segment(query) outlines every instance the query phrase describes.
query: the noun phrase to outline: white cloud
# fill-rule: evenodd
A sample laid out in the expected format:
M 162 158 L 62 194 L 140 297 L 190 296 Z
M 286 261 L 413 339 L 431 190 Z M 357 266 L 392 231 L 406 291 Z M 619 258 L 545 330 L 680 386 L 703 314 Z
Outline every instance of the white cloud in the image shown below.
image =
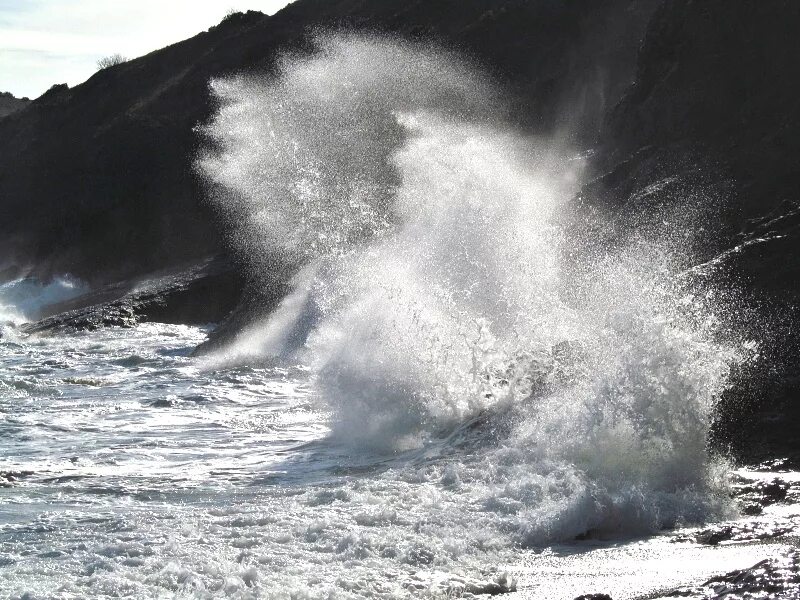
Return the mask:
M 289 0 L 0 0 L 0 91 L 9 91 L 19 96 L 37 97 L 55 83 L 79 84 L 93 74 L 99 58 L 116 53 L 129 57 L 136 57 L 194 35 L 218 23 L 229 10 L 259 10 L 271 15 L 287 4 Z

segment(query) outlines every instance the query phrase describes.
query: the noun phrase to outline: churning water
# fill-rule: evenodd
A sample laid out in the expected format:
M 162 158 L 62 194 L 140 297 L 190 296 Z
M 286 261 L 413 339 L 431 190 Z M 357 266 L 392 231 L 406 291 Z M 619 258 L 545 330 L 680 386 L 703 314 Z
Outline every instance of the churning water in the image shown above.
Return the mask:
M 288 357 L 310 367 L 313 390 L 332 408 L 332 436 L 362 453 L 434 448 L 445 454 L 465 445 L 470 455 L 447 464 L 452 481 L 482 501 L 517 543 L 537 544 L 594 530 L 620 534 L 707 517 L 725 509 L 717 499 L 716 469 L 705 448 L 711 410 L 732 367 L 744 360 L 750 349 L 727 334 L 712 290 L 687 289 L 678 275 L 686 260 L 667 235 L 650 242 L 635 238 L 619 247 L 576 256 L 586 244 L 572 236 L 561 213 L 580 176 L 580 164 L 554 145 L 521 136 L 502 126 L 502 99 L 490 82 L 448 54 L 373 38 L 321 38 L 321 52 L 310 59 L 287 59 L 277 80 L 235 80 L 215 83 L 222 107 L 206 131 L 220 148 L 200 161 L 204 172 L 224 189 L 217 198 L 231 225 L 230 238 L 256 269 L 273 257 L 298 266 L 291 292 L 275 312 L 246 330 L 210 360 L 214 364 L 246 362 L 259 356 Z
M 723 463 L 709 455 L 705 445 L 714 405 L 731 373 L 756 352 L 753 344 L 731 333 L 723 294 L 685 278 L 688 231 L 675 218 L 655 236 L 628 236 L 609 247 L 593 244 L 565 213 L 582 179 L 581 162 L 566 146 L 515 132 L 501 91 L 474 67 L 441 50 L 374 38 L 322 35 L 313 57 L 285 56 L 276 75 L 213 81 L 220 109 L 202 131 L 209 144 L 197 164 L 210 184 L 232 248 L 246 262 L 253 286 L 274 286 L 276 275 L 291 277 L 291 291 L 270 315 L 257 314 L 232 342 L 199 359 L 189 356 L 204 330 L 159 325 L 40 340 L 7 336 L 0 341 L 0 444 L 10 487 L 0 489 L 0 583 L 14 595 L 29 591 L 37 597 L 132 596 L 328 598 L 444 596 L 514 588 L 502 567 L 518 560 L 519 552 L 583 535 L 615 539 L 730 515 Z
M 48 283 L 43 283 L 34 278 L 21 278 L 0 284 L 0 332 L 3 327 L 15 326 L 25 322 L 38 319 L 42 308 L 60 302 L 65 301 L 85 293 L 87 289 L 79 281 L 68 278 L 57 278 Z

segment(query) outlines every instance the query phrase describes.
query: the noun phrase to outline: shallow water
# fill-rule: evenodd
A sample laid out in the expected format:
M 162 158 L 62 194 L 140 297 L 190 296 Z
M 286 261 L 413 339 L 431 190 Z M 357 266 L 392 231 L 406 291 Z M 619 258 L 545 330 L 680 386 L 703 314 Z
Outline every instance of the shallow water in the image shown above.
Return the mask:
M 302 372 L 290 368 L 232 369 L 219 373 L 202 373 L 187 356 L 206 333 L 196 328 L 150 324 L 131 330 L 113 330 L 42 340 L 5 338 L 0 343 L 0 469 L 10 481 L 0 489 L 0 541 L 3 559 L 0 589 L 24 592 L 88 595 L 131 593 L 160 588 L 163 570 L 185 562 L 189 570 L 164 589 L 193 589 L 196 569 L 199 589 L 218 589 L 226 577 L 240 572 L 240 563 L 225 566 L 224 540 L 241 532 L 236 524 L 226 531 L 225 520 L 267 509 L 259 499 L 266 494 L 272 501 L 276 484 L 290 487 L 316 469 L 324 471 L 325 459 L 304 472 L 287 474 L 287 453 L 301 463 L 304 456 L 327 452 L 307 445 L 326 433 L 325 416 L 309 400 Z M 221 528 L 206 541 L 193 537 L 219 520 Z M 206 562 L 201 556 L 208 543 L 217 548 Z
M 0 590 L 11 597 L 157 597 L 174 594 L 181 596 L 283 597 L 293 591 L 323 598 L 334 588 L 344 596 L 415 596 L 428 589 L 435 594 L 496 579 L 493 568 L 508 542 L 495 526 L 480 533 L 487 514 L 469 493 L 460 493 L 437 449 L 393 456 L 358 454 L 327 439 L 329 415 L 308 391 L 306 370 L 290 366 L 235 367 L 212 371 L 188 355 L 205 336 L 204 329 L 148 323 L 132 330 L 107 329 L 99 332 L 39 339 L 18 337 L 10 330 L 0 342 L 0 537 Z
M 570 598 L 582 591 L 613 591 L 619 599 L 752 564 L 766 549 L 744 544 L 712 549 L 686 543 L 676 544 L 665 537 L 521 548 L 516 528 L 519 509 L 507 488 L 516 484 L 498 473 L 493 491 L 472 469 L 486 468 L 480 445 L 454 443 L 452 436 L 414 451 L 389 455 L 356 453 L 328 438 L 330 415 L 310 391 L 307 371 L 290 365 L 209 369 L 188 354 L 205 336 L 204 329 L 148 323 L 131 330 L 112 330 L 43 339 L 4 337 L 0 343 L 0 596 L 16 598 L 147 597 L 338 597 L 416 597 L 487 591 L 497 582 L 510 588 L 517 577 L 520 597 Z M 771 519 L 795 519 L 797 513 L 785 508 Z

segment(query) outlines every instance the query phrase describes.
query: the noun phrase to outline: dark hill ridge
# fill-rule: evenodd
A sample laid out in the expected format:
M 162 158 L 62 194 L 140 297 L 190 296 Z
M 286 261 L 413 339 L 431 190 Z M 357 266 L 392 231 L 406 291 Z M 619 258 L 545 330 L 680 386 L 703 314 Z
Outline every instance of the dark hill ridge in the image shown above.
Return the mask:
M 8 92 L 0 92 L 0 118 L 4 117 L 20 110 L 29 104 L 30 100 L 25 97 L 21 98 L 17 98 L 12 94 Z
M 259 13 L 234 14 L 209 31 L 140 58 L 102 70 L 74 89 L 57 85 L 21 112 L 0 121 L 0 248 L 4 268 L 13 263 L 34 267 L 36 273 L 67 272 L 100 283 L 175 265 L 219 252 L 220 242 L 210 214 L 203 207 L 203 191 L 191 167 L 198 139 L 192 128 L 210 116 L 209 78 L 244 70 L 269 69 L 279 51 L 307 47 L 307 33 L 318 26 L 389 32 L 458 47 L 492 70 L 520 99 L 520 124 L 538 132 L 562 131 L 589 145 L 596 137 L 606 101 L 615 102 L 630 82 L 642 33 L 657 0 L 598 0 L 299 0 L 270 18 Z

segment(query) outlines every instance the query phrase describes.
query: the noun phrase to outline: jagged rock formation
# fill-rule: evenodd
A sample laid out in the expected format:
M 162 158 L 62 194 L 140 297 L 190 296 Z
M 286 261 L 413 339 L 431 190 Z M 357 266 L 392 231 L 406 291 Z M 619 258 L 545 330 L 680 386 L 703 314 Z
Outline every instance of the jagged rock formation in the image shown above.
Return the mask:
M 17 98 L 8 92 L 0 92 L 0 118 L 7 116 L 20 110 L 29 104 L 30 100 L 25 97 L 21 98 Z
M 721 0 L 666 0 L 653 16 L 641 48 L 635 81 L 619 104 L 610 111 L 601 133 L 595 162 L 598 178 L 584 189 L 583 203 L 614 213 L 620 222 L 651 207 L 670 205 L 686 211 L 688 201 L 715 204 L 710 219 L 694 224 L 713 232 L 697 250 L 712 276 L 721 278 L 742 290 L 742 300 L 773 316 L 765 328 L 773 334 L 762 346 L 763 360 L 736 393 L 724 399 L 717 429 L 718 443 L 753 461 L 791 452 L 797 447 L 793 425 L 800 385 L 796 376 L 800 339 L 794 327 L 800 270 L 800 112 L 796 99 L 800 90 L 800 80 L 788 74 L 800 70 L 800 47 L 793 41 L 800 26 L 800 4 L 773 0 L 755 3 L 732 3 Z
M 192 164 L 198 140 L 194 127 L 208 118 L 212 109 L 208 88 L 209 78 L 244 70 L 270 70 L 280 50 L 308 50 L 308 33 L 319 26 L 378 31 L 431 40 L 458 48 L 486 66 L 518 96 L 521 125 L 538 132 L 560 132 L 588 144 L 594 139 L 606 105 L 613 104 L 630 82 L 641 35 L 657 0 L 573 0 L 555 3 L 545 0 L 367 0 L 300 0 L 270 18 L 259 13 L 235 14 L 207 32 L 150 54 L 97 72 L 87 82 L 74 88 L 55 86 L 25 110 L 0 121 L 0 242 L 1 270 L 13 263 L 33 268 L 38 276 L 65 271 L 100 284 L 215 254 L 222 246 Z
M 669 177 L 671 167 L 651 158 L 696 152 L 706 159 L 718 178 L 733 181 L 729 218 L 741 240 L 770 237 L 784 248 L 781 252 L 759 252 L 768 265 L 760 261 L 757 272 L 748 267 L 751 283 L 777 294 L 797 295 L 798 289 L 793 280 L 799 265 L 786 263 L 785 258 L 791 256 L 790 247 L 797 244 L 800 173 L 796 167 L 800 151 L 800 108 L 795 100 L 800 92 L 800 80 L 786 75 L 800 67 L 800 47 L 793 42 L 800 23 L 800 6 L 791 2 L 771 1 L 733 6 L 721 0 L 694 2 L 687 0 L 669 0 L 655 13 L 640 54 L 636 82 L 609 115 L 600 140 L 602 166 L 619 165 L 625 160 L 639 170 L 634 182 L 629 174 L 606 188 L 624 193 L 613 195 L 621 202 L 629 188 L 647 186 L 648 180 Z

